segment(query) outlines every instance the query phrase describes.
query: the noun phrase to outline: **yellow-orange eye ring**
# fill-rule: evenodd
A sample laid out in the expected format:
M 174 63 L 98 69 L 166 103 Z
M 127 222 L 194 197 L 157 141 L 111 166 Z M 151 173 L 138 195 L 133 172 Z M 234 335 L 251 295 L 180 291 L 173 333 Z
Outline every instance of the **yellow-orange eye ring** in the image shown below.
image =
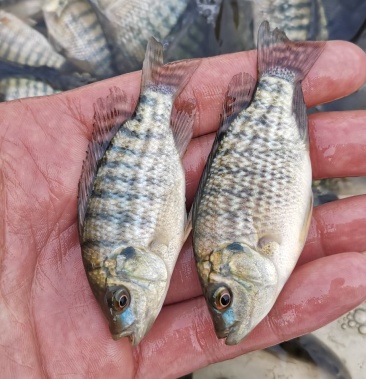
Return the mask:
M 223 310 L 230 306 L 232 300 L 232 296 L 229 290 L 225 287 L 220 287 L 215 291 L 214 296 L 214 304 L 215 308 L 219 310 Z
M 112 301 L 112 305 L 115 311 L 122 311 L 127 308 L 130 302 L 130 295 L 127 289 L 118 289 L 120 290 L 115 291 L 113 295 Z

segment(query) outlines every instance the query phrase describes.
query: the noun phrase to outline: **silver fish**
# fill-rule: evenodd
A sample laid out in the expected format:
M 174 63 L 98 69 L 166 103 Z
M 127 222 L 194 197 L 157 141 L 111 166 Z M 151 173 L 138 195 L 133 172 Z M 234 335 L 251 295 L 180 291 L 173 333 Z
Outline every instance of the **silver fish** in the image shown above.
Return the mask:
M 109 77 L 113 75 L 112 64 L 112 56 L 105 37 L 96 15 L 89 1 L 85 0 L 53 0 L 45 3 L 42 8 L 46 25 L 47 25 L 49 39 L 58 52 L 62 54 L 83 71 L 99 77 Z
M 198 271 L 206 300 L 219 338 L 226 338 L 226 344 L 235 344 L 241 341 L 269 312 L 293 269 L 305 242 L 312 211 L 311 168 L 309 153 L 306 107 L 303 98 L 301 83 L 325 47 L 323 42 L 292 42 L 279 30 L 270 31 L 268 22 L 263 22 L 259 29 L 258 40 L 258 83 L 248 74 L 239 74 L 232 79 L 227 92 L 224 119 L 219 130 L 199 186 L 192 210 L 193 244 Z
M 140 99 L 132 118 L 121 124 L 121 120 L 126 118 L 126 99 L 120 91 L 113 91 L 106 102 L 100 101 L 96 109 L 94 133 L 83 168 L 79 188 L 79 231 L 83 260 L 90 285 L 109 323 L 110 330 L 114 340 L 128 335 L 133 345 L 138 344 L 150 328 L 161 308 L 168 288 L 173 268 L 185 238 L 186 211 L 185 206 L 185 178 L 181 160 L 192 134 L 194 112 L 190 114 L 184 111 L 176 112 L 175 122 L 171 127 L 170 118 L 174 100 L 185 86 L 200 61 L 179 62 L 163 66 L 163 46 L 152 38 L 149 42 L 144 63 Z
M 114 50 L 115 64 L 120 73 L 128 72 L 140 69 L 143 61 L 146 43 L 151 35 L 162 41 L 171 31 L 183 14 L 190 0 L 173 0 L 166 2 L 158 0 L 90 0 L 99 16 L 106 35 L 107 35 Z
M 59 68 L 66 62 L 66 59 L 61 55 L 57 53 L 45 37 L 37 31 L 12 14 L 0 10 L 0 57 L 9 61 L 32 66 L 39 66 L 46 65 L 50 67 Z
M 29 24 L 33 24 L 40 19 L 41 13 L 41 4 L 42 0 L 0 0 L 0 9 L 15 15 L 16 16 Z
M 60 92 L 55 90 L 48 84 L 44 82 L 28 78 L 14 77 L 16 78 L 8 78 L 0 80 L 0 94 L 2 94 L 2 98 L 4 101 L 8 101 L 22 98 L 49 95 Z
M 346 1 L 342 0 L 251 0 L 253 7 L 253 22 L 255 30 L 263 20 L 268 20 L 272 26 L 277 27 L 284 31 L 288 37 L 292 40 L 302 41 L 307 40 L 336 40 L 340 39 L 350 41 L 355 37 L 366 21 L 366 2 L 363 0 Z
M 277 27 L 285 32 L 288 38 L 294 41 L 317 40 L 328 40 L 327 21 L 323 5 L 321 0 L 254 0 L 253 3 L 253 18 L 254 28 L 256 31 L 263 20 L 268 20 L 273 27 Z

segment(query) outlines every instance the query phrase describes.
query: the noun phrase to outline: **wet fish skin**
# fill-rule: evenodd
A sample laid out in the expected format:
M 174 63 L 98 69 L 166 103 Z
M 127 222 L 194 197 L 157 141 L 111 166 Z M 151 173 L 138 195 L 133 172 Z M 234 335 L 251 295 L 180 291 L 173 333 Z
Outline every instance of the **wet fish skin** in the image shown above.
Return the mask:
M 291 43 L 280 30 L 270 32 L 268 23 L 264 22 L 259 28 L 258 69 L 260 75 L 258 83 L 247 74 L 238 74 L 230 83 L 227 95 L 224 120 L 219 130 L 203 174 L 194 203 L 192 215 L 193 235 L 193 245 L 199 276 L 218 338 L 226 338 L 226 344 L 237 344 L 263 319 L 270 310 L 293 269 L 305 242 L 312 211 L 311 168 L 309 154 L 306 110 L 300 84 L 322 51 L 325 43 Z
M 144 58 L 145 48 L 147 40 L 152 36 L 160 40 L 164 40 L 168 35 L 183 14 L 188 5 L 191 0 L 172 0 L 168 2 L 163 2 L 159 0 L 90 0 L 100 18 L 104 31 L 113 47 L 113 51 L 116 70 L 120 73 L 124 73 L 140 69 Z
M 84 164 L 79 190 L 79 231 L 84 265 L 90 285 L 109 323 L 110 330 L 114 340 L 128 335 L 133 345 L 137 345 L 148 331 L 161 309 L 168 287 L 175 262 L 185 238 L 185 178 L 181 159 L 192 134 L 193 114 L 178 111 L 176 129 L 170 127 L 170 116 L 174 100 L 197 67 L 199 62 L 188 61 L 162 66 L 162 45 L 151 39 L 148 46 L 143 69 L 143 79 L 139 102 L 132 118 L 121 124 L 112 122 L 111 138 L 103 138 L 108 134 L 104 131 L 96 132 L 89 148 L 90 164 Z M 99 104 L 96 115 L 96 125 L 103 124 L 109 117 L 119 113 L 110 104 L 120 105 L 126 102 L 118 93 L 112 94 L 106 104 Z M 102 137 L 103 143 L 99 150 L 94 148 Z M 124 306 L 119 306 L 122 298 Z
M 32 66 L 39 66 L 46 65 L 50 67 L 58 68 L 65 64 L 66 60 L 64 57 L 57 53 L 51 45 L 43 35 L 12 14 L 0 10 L 0 58 L 21 64 L 24 64 Z
M 57 50 L 83 71 L 102 78 L 110 77 L 114 74 L 112 67 L 112 57 L 105 37 L 96 15 L 89 1 L 85 0 L 54 0 L 45 3 L 42 8 L 48 31 L 48 35 L 51 42 Z

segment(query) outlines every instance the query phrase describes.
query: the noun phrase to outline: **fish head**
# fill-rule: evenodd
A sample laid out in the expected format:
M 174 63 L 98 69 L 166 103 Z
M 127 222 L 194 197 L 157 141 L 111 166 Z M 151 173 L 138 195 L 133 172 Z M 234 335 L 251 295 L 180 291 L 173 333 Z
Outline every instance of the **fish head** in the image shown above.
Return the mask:
M 205 295 L 218 338 L 226 338 L 225 344 L 232 345 L 239 343 L 267 314 L 273 305 L 277 296 L 278 280 L 276 268 L 270 258 L 241 242 L 233 242 L 213 250 L 209 256 L 209 265 L 206 261 L 207 279 Z M 265 252 L 269 253 L 268 245 Z
M 156 253 L 141 247 L 126 246 L 118 248 L 105 260 L 102 269 L 104 280 L 104 285 L 96 287 L 93 276 L 94 272 L 89 272 L 89 282 L 109 322 L 109 328 L 113 338 L 117 340 L 128 336 L 133 346 L 137 345 L 147 333 L 158 315 L 162 306 L 168 286 L 168 275 L 165 263 Z

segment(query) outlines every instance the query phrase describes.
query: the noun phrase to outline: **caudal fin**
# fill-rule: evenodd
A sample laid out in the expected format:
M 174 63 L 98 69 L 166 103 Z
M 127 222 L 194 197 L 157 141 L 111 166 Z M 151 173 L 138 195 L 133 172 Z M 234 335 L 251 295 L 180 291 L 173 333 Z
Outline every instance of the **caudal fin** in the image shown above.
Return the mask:
M 163 45 L 157 41 L 152 37 L 148 41 L 142 72 L 142 91 L 148 87 L 153 87 L 164 92 L 170 93 L 175 99 L 187 84 L 193 74 L 198 67 L 201 60 L 198 59 L 194 60 L 178 61 L 164 65 L 163 60 Z
M 285 33 L 277 28 L 271 31 L 268 21 L 263 21 L 259 28 L 258 35 L 258 70 L 260 76 L 267 75 L 280 77 L 297 82 L 303 80 L 322 52 L 325 46 L 325 42 L 293 42 L 288 39 Z

